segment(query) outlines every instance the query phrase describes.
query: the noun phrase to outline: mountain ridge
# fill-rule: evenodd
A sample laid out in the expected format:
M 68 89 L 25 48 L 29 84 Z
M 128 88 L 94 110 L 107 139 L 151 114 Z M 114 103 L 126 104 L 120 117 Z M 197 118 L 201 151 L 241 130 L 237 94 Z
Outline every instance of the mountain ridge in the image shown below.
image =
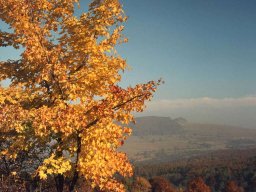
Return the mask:
M 126 140 L 124 146 L 120 149 L 127 153 L 130 158 L 134 161 L 155 160 L 168 161 L 173 158 L 178 158 L 189 157 L 194 155 L 211 151 L 227 149 L 240 149 L 256 147 L 256 129 L 243 128 L 227 125 L 196 123 L 192 123 L 181 117 L 173 119 L 169 117 L 153 116 L 135 117 L 136 124 L 131 124 L 133 132 L 131 136 Z

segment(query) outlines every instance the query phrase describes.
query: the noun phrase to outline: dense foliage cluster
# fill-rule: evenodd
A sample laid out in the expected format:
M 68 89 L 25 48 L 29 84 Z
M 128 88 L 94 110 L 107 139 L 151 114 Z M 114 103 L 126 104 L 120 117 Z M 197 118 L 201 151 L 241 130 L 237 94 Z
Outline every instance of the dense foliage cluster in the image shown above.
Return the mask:
M 55 180 L 58 191 L 63 191 L 66 183 L 70 191 L 74 190 L 79 177 L 83 177 L 89 184 L 93 188 L 97 187 L 103 190 L 118 191 L 124 191 L 124 186 L 117 180 L 118 176 L 132 176 L 132 167 L 125 154 L 116 150 L 132 131 L 125 125 L 134 120 L 131 112 L 135 111 L 140 112 L 144 110 L 144 102 L 150 99 L 160 81 L 156 82 L 152 81 L 145 84 L 139 84 L 134 87 L 122 88 L 117 84 L 121 81 L 121 74 L 127 67 L 126 61 L 119 56 L 115 47 L 128 40 L 121 34 L 124 28 L 122 24 L 127 19 L 118 0 L 93 0 L 89 6 L 89 11 L 78 16 L 74 14 L 75 8 L 79 6 L 78 0 L 0 0 L 0 19 L 9 26 L 10 30 L 0 31 L 0 47 L 12 46 L 22 52 L 18 60 L 0 61 L 0 81 L 11 81 L 7 86 L 0 86 L 0 125 L 1 157 L 9 167 L 6 173 L 7 177 L 12 171 L 20 178 L 26 178 L 30 174 L 30 179 Z

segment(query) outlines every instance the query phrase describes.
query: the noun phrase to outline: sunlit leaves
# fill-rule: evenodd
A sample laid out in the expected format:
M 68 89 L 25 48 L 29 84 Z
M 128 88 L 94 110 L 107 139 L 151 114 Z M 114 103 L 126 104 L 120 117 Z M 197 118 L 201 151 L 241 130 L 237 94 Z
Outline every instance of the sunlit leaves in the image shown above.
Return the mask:
M 1 137 L 10 141 L 10 147 L 2 151 L 1 155 L 11 158 L 16 158 L 20 151 L 28 151 L 34 147 L 41 148 L 37 155 L 41 163 L 33 174 L 45 179 L 49 176 L 64 175 L 71 180 L 76 173 L 84 177 L 93 187 L 97 186 L 104 190 L 117 191 L 124 191 L 124 186 L 115 179 L 115 175 L 130 176 L 132 172 L 132 167 L 129 163 L 126 154 L 117 151 L 117 148 L 124 144 L 125 139 L 131 134 L 131 129 L 125 126 L 135 119 L 131 112 L 135 111 L 140 112 L 144 110 L 146 100 L 150 100 L 160 82 L 151 81 L 145 84 L 139 84 L 134 87 L 122 88 L 117 84 L 121 81 L 121 75 L 127 67 L 126 61 L 119 56 L 116 49 L 116 45 L 128 41 L 122 34 L 123 24 L 127 19 L 118 0 L 95 0 L 90 4 L 89 11 L 79 16 L 74 15 L 75 0 L 0 0 L 0 19 L 9 24 L 12 32 L 0 32 L 0 47 L 11 46 L 15 48 L 22 48 L 21 58 L 16 61 L 0 61 L 0 80 L 12 80 L 7 88 L 0 87 L 0 125 Z M 12 138 L 9 133 L 15 133 L 16 139 Z
M 63 174 L 70 170 L 71 168 L 71 164 L 70 160 L 68 160 L 63 157 L 56 158 L 55 155 L 51 155 L 50 157 L 44 160 L 42 165 L 38 168 L 38 174 L 41 179 L 46 179 L 47 177 L 47 175 L 56 174 Z

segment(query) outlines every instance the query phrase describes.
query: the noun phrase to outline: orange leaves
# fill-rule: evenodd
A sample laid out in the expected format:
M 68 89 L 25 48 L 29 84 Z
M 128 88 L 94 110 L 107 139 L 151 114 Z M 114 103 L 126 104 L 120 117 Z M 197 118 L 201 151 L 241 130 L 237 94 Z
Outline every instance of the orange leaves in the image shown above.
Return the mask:
M 113 123 L 111 118 L 107 118 L 101 120 L 94 126 L 84 131 L 83 134 L 86 137 L 83 137 L 82 144 L 83 151 L 81 153 L 82 155 L 80 160 L 80 164 L 82 172 L 86 175 L 89 179 L 92 172 L 94 178 L 95 176 L 94 184 L 99 186 L 103 189 L 107 189 L 107 185 L 111 181 L 114 173 L 118 172 L 124 175 L 131 175 L 132 169 L 127 160 L 126 154 L 119 153 L 115 151 L 119 144 L 122 137 L 122 127 Z
M 13 28 L 13 33 L 0 32 L 0 46 L 12 46 L 16 48 L 23 47 L 21 57 L 18 61 L 6 61 L 0 62 L 0 80 L 11 79 L 10 86 L 4 89 L 0 87 L 0 133 L 14 133 L 19 135 L 16 139 L 10 138 L 10 148 L 0 154 L 15 157 L 17 151 L 27 150 L 37 146 L 43 154 L 37 154 L 42 163 L 36 172 L 42 179 L 46 179 L 48 175 L 61 174 L 77 172 L 88 180 L 92 186 L 99 186 L 102 190 L 115 191 L 124 191 L 124 186 L 114 178 L 117 173 L 123 176 L 131 176 L 132 168 L 125 154 L 118 152 L 117 148 L 124 144 L 125 140 L 131 133 L 131 129 L 126 126 L 134 119 L 132 112 L 136 111 L 140 112 L 144 110 L 146 100 L 150 100 L 161 80 L 157 82 L 151 81 L 145 84 L 139 84 L 134 87 L 122 88 L 117 85 L 121 80 L 121 72 L 127 68 L 127 62 L 119 56 L 116 49 L 116 45 L 127 41 L 122 32 L 124 28 L 122 23 L 127 19 L 118 0 L 93 0 L 87 12 L 78 17 L 74 13 L 74 5 L 78 0 L 64 0 L 60 1 L 50 0 L 0 0 L 0 18 Z M 72 175 L 67 175 L 71 181 Z

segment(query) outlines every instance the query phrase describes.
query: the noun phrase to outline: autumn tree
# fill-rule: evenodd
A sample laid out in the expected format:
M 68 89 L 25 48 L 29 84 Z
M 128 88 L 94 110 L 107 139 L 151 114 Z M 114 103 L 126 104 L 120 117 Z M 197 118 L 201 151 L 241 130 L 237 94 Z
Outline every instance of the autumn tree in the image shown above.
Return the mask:
M 200 177 L 196 178 L 195 178 L 189 181 L 188 185 L 187 192 L 211 192 L 211 191 L 210 187 L 205 184 L 204 180 Z
M 152 192 L 177 192 L 177 191 L 173 185 L 165 178 L 161 176 L 156 176 L 158 177 L 155 177 L 151 179 L 150 178 L 150 182 L 152 187 Z
M 93 188 L 97 185 L 101 190 L 118 191 L 124 191 L 124 187 L 114 176 L 132 176 L 132 168 L 125 153 L 117 152 L 117 148 L 121 146 L 126 138 L 131 133 L 131 129 L 124 126 L 135 119 L 131 113 L 135 111 L 140 112 L 145 108 L 144 102 L 150 99 L 160 81 L 151 81 L 145 84 L 139 84 L 134 87 L 122 88 L 118 84 L 121 80 L 121 74 L 127 67 L 126 61 L 119 56 L 115 46 L 128 40 L 122 35 L 123 23 L 127 19 L 118 0 L 94 0 L 90 3 L 88 11 L 78 16 L 74 14 L 75 8 L 79 4 L 78 0 L 0 0 L 0 19 L 10 26 L 10 30 L 0 30 L 0 47 L 12 46 L 22 52 L 18 60 L 8 60 L 0 62 L 0 81 L 9 80 L 8 86 L 0 86 L 0 137 L 8 142 L 9 147 L 1 151 L 1 157 L 15 160 L 22 153 L 34 150 L 34 154 L 39 158 L 39 164 L 28 172 L 33 176 L 39 176 L 41 180 L 54 178 L 58 191 L 63 191 L 64 182 L 68 182 L 69 191 L 74 191 L 78 178 L 83 177 Z
M 244 190 L 240 187 L 238 185 L 235 181 L 231 180 L 229 181 L 228 181 L 225 187 L 225 191 L 228 192 L 244 192 Z
M 151 189 L 151 185 L 147 179 L 143 177 L 136 177 L 134 182 L 133 183 L 131 190 L 131 192 L 149 192 L 153 191 Z

